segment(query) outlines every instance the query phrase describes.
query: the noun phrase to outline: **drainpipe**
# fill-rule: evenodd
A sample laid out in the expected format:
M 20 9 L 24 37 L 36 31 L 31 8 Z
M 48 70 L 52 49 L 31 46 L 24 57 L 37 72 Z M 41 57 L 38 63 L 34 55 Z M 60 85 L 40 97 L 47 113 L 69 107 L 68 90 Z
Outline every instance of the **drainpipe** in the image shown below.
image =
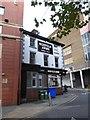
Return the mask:
M 61 81 L 61 87 L 62 85 L 62 75 L 60 75 Z
M 18 93 L 17 98 L 18 96 L 17 101 L 17 105 L 20 105 L 21 99 L 21 75 L 22 61 L 22 34 L 23 34 L 20 30 L 20 40 L 19 53 L 19 65 L 18 70 L 19 68 L 18 81 Z

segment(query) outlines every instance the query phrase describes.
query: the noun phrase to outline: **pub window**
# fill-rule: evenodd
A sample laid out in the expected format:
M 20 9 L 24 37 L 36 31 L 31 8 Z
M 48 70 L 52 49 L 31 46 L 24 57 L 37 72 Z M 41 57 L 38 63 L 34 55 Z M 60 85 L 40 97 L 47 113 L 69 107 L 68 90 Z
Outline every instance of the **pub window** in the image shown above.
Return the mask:
M 44 55 L 44 66 L 48 66 L 48 55 Z
M 36 87 L 37 85 L 37 80 L 36 82 L 37 76 L 36 72 L 33 72 L 32 75 L 32 87 Z
M 30 53 L 30 62 L 31 64 L 35 64 L 35 53 L 31 52 Z
M 49 86 L 51 87 L 58 86 L 59 86 L 58 79 L 56 78 L 50 78 Z
M 58 67 L 58 57 L 55 57 L 55 67 Z
M 29 71 L 27 71 L 27 87 L 31 87 L 31 72 Z
M 30 38 L 30 47 L 35 47 L 35 38 L 31 37 Z
M 42 75 L 39 75 L 39 87 L 43 86 L 42 85 Z
M 39 86 L 42 86 L 42 81 L 43 80 L 39 79 Z
M 35 83 L 36 79 L 34 78 L 32 78 L 32 86 L 36 86 L 36 81 Z

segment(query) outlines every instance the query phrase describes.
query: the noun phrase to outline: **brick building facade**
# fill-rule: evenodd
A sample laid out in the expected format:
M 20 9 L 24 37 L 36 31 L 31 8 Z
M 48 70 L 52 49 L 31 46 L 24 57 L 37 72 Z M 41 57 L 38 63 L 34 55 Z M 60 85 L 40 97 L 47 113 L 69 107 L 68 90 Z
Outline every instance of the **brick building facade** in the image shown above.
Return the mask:
M 23 2 L 16 2 L 18 3 L 10 2 L 2 2 L 2 4 L 1 6 L 5 7 L 5 11 L 3 17 L 2 15 L 2 20 L 0 22 L 1 29 L 0 38 L 0 42 L 2 42 L 2 105 L 13 105 L 18 103 L 19 101 L 19 93 L 20 89 L 19 84 L 21 76 L 20 77 L 21 65 L 21 48 L 20 35 L 19 28 L 21 28 L 23 24 L 23 4 L 24 4 L 23 0 L 21 1 Z

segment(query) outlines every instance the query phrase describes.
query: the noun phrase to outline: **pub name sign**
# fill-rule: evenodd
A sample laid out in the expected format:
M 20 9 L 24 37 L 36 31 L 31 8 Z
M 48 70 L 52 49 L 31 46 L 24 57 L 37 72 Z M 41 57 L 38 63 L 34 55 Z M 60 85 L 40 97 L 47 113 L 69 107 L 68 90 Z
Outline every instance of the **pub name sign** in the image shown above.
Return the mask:
M 51 44 L 46 43 L 39 41 L 38 42 L 38 51 L 50 54 L 53 54 L 53 49 Z

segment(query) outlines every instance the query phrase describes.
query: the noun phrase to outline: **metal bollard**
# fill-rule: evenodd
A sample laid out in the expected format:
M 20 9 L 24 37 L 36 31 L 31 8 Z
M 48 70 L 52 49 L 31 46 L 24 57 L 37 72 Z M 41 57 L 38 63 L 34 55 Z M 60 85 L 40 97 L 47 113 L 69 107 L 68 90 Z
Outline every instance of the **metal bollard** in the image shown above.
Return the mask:
M 52 106 L 52 102 L 50 92 L 49 93 L 49 106 Z

